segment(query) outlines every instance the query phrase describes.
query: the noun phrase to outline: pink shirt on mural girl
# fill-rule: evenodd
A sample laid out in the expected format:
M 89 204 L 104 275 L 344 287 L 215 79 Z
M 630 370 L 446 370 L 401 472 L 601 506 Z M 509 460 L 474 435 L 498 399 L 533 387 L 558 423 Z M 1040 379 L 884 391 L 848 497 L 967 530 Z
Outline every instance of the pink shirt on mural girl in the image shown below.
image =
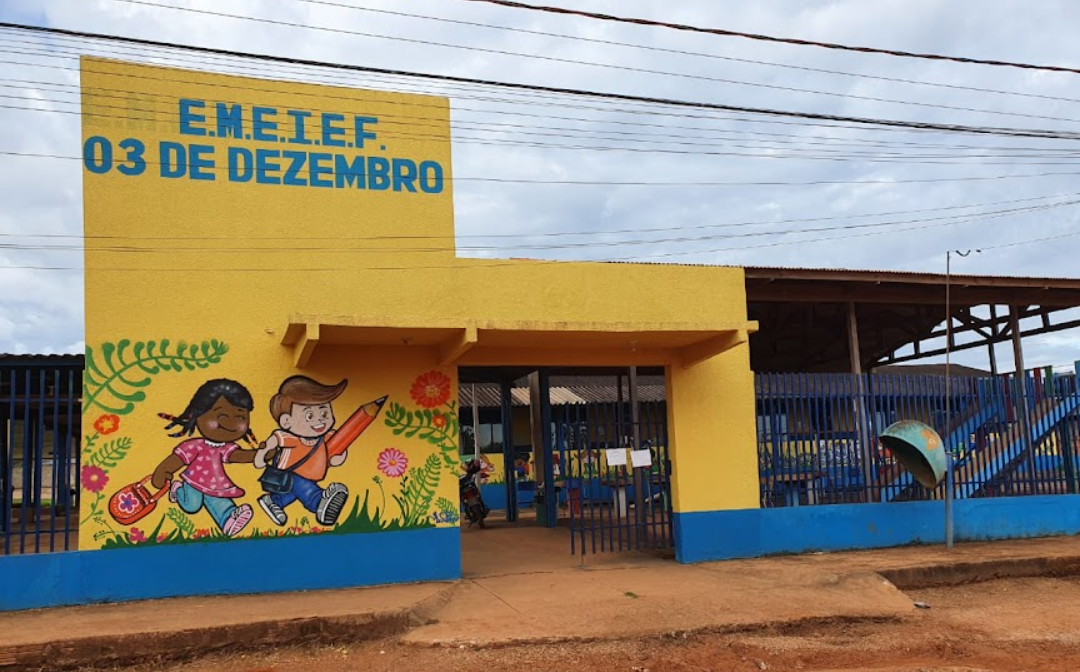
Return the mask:
M 222 465 L 228 461 L 229 456 L 240 447 L 234 443 L 215 443 L 202 438 L 195 438 L 183 442 L 175 448 L 174 452 L 187 466 L 182 475 L 183 480 L 203 494 L 215 497 L 228 498 L 242 497 L 245 493 L 229 478 Z

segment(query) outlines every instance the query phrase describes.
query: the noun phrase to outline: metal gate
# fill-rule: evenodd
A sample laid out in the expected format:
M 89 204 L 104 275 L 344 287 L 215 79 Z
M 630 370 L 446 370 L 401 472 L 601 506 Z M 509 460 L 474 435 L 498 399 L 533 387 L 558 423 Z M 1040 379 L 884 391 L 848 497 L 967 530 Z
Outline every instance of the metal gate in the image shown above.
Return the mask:
M 555 480 L 561 482 L 571 535 L 571 553 L 578 554 L 624 551 L 644 551 L 673 547 L 670 487 L 671 465 L 668 454 L 666 403 L 662 402 L 616 403 L 571 403 L 553 409 L 557 458 Z
M 4 555 L 72 550 L 77 547 L 80 476 L 79 472 L 82 358 L 71 356 L 12 356 L 0 358 L 0 556 Z

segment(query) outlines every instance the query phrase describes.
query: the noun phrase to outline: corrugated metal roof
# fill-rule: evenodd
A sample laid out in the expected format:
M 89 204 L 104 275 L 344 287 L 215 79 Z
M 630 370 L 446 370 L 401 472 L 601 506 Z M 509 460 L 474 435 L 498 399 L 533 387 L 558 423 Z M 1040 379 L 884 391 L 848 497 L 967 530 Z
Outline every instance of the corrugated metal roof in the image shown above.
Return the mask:
M 0 362 L 11 364 L 23 364 L 42 363 L 53 364 L 76 365 L 80 366 L 84 365 L 85 356 L 81 354 L 20 354 L 0 353 Z
M 888 280 L 892 275 L 897 281 L 912 280 L 920 277 L 926 280 L 932 279 L 944 283 L 946 277 L 944 273 L 915 271 L 871 269 L 780 266 L 744 266 L 698 262 L 642 261 L 608 260 L 608 261 L 557 260 L 514 257 L 510 261 L 521 261 L 551 263 L 593 263 L 646 266 L 667 266 L 742 269 L 749 275 L 755 274 L 803 272 L 816 273 L 849 274 L 853 276 L 875 276 L 876 280 Z M 980 275 L 966 275 L 952 274 L 952 281 L 959 284 L 980 279 L 992 279 L 1012 281 L 1019 283 L 1044 283 L 1051 287 L 1067 284 L 1080 283 L 1080 278 L 1073 278 L 1007 275 L 1002 274 Z M 859 279 L 852 276 L 851 280 Z
M 847 280 L 851 281 L 868 280 L 878 282 L 917 282 L 939 284 L 945 284 L 947 274 L 923 271 L 806 267 L 787 267 L 749 266 L 743 268 L 748 279 L 781 274 L 813 274 L 827 277 L 831 280 Z M 1012 283 L 1019 285 L 1035 285 L 1051 288 L 1067 287 L 1072 288 L 1080 285 L 1080 278 L 1025 276 L 990 274 L 959 274 L 953 273 L 950 280 L 953 285 L 977 284 L 981 281 Z
M 550 391 L 551 404 L 555 406 L 590 403 L 615 403 L 618 399 L 617 387 L 614 382 L 610 385 L 599 384 L 568 386 L 551 386 Z M 501 407 L 501 393 L 499 385 L 477 384 L 475 388 L 476 392 L 477 406 L 483 408 L 492 408 Z M 647 385 L 639 384 L 638 389 L 639 400 L 645 402 L 659 402 L 665 400 L 665 390 L 663 385 Z M 513 406 L 529 406 L 529 388 L 512 388 L 511 393 Z M 473 384 L 466 384 L 459 387 L 459 403 L 462 408 L 472 407 Z M 623 399 L 628 399 L 625 391 Z

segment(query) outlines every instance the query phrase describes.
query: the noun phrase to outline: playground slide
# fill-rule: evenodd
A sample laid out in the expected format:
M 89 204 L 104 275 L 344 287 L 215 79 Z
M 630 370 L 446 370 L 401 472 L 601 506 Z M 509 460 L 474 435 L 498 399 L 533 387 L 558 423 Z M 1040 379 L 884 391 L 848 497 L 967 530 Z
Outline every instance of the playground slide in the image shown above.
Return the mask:
M 994 481 L 1000 475 L 1005 473 L 1021 458 L 1025 455 L 1029 437 L 1031 446 L 1037 446 L 1070 413 L 1080 406 L 1080 395 L 1073 394 L 1057 400 L 1044 401 L 1034 408 L 1029 415 L 1028 426 L 1030 430 L 1028 438 L 1022 433 L 1011 441 L 1002 441 L 995 446 L 986 448 L 991 452 L 982 451 L 985 457 L 978 460 L 983 464 L 970 480 L 956 487 L 955 494 L 956 498 L 967 498 L 977 496 L 984 486 Z

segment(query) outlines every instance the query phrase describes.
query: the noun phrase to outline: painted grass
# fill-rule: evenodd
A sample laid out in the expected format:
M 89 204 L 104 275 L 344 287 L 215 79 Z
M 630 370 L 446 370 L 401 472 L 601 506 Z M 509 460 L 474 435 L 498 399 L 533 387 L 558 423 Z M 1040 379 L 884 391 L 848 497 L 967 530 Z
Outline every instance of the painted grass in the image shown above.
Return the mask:
M 397 517 L 385 521 L 378 507 L 371 513 L 368 502 L 369 493 L 365 493 L 363 501 L 356 497 L 351 511 L 337 522 L 336 526 L 331 528 L 307 525 L 266 529 L 256 528 L 237 539 L 257 540 L 307 536 L 314 534 L 347 534 L 387 532 L 434 528 L 434 524 L 428 521 L 412 525 L 403 525 Z M 132 541 L 130 533 L 109 535 L 101 549 L 117 549 L 186 544 L 212 543 L 229 540 L 220 530 L 214 528 L 198 536 L 178 528 L 166 533 L 160 532 L 169 518 L 164 515 L 152 530 L 144 529 L 136 525 L 131 529 L 140 529 L 145 537 L 145 541 Z

